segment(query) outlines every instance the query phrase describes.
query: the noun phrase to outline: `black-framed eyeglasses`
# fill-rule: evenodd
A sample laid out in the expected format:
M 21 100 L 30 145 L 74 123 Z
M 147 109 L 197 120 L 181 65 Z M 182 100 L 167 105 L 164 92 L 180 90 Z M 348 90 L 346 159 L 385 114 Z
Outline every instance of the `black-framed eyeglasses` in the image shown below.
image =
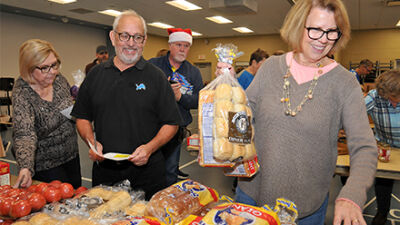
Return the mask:
M 58 70 L 60 67 L 60 63 L 61 62 L 57 61 L 56 62 L 50 65 L 45 65 L 40 67 L 36 66 L 35 68 L 40 70 L 43 73 L 49 73 L 51 69 L 56 70 Z
M 339 29 L 330 29 L 326 31 L 319 28 L 311 27 L 304 27 L 307 29 L 309 38 L 314 40 L 318 40 L 323 37 L 324 34 L 326 34 L 327 39 L 331 41 L 336 41 L 341 37 L 341 33 Z
M 101 55 L 108 54 L 108 52 L 106 51 L 102 51 L 97 54 Z
M 145 36 L 138 34 L 130 35 L 129 33 L 125 32 L 120 33 L 116 31 L 114 31 L 117 35 L 118 33 L 119 40 L 124 42 L 128 42 L 131 38 L 133 39 L 135 43 L 140 44 L 142 44 L 144 42 L 145 38 Z

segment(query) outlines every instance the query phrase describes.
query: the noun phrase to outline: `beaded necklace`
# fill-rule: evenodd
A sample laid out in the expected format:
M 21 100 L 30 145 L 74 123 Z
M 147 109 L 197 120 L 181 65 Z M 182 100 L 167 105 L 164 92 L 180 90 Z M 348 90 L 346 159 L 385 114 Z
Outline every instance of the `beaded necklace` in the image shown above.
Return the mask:
M 290 84 L 289 77 L 292 76 L 290 69 L 294 55 L 289 65 L 286 73 L 283 77 L 284 84 L 283 87 L 283 97 L 281 98 L 281 102 L 285 104 L 285 115 L 294 117 L 295 116 L 303 109 L 303 105 L 308 101 L 306 100 L 311 100 L 313 97 L 313 92 L 317 84 L 318 78 L 319 78 L 318 74 L 322 74 L 323 72 L 321 69 L 317 70 L 317 71 L 313 78 L 310 86 L 304 97 L 300 103 L 301 104 L 297 105 L 293 110 L 291 107 L 290 88 Z M 318 68 L 322 68 L 322 64 L 319 62 L 316 64 Z

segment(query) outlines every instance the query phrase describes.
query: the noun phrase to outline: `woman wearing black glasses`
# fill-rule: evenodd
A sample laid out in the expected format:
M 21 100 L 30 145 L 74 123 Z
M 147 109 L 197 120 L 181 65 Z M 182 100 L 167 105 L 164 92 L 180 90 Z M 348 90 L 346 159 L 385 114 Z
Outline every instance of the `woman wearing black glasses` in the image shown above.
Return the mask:
M 346 10 L 341 0 L 298 0 L 289 12 L 281 30 L 281 36 L 289 45 L 294 50 L 281 56 L 271 56 L 259 69 L 255 78 L 246 91 L 253 112 L 255 124 L 255 143 L 261 170 L 250 180 L 240 179 L 236 194 L 236 201 L 260 205 L 267 204 L 274 205 L 277 198 L 282 197 L 290 199 L 297 205 L 299 212 L 299 225 L 323 225 L 328 203 L 328 194 L 337 159 L 337 138 L 340 128 L 344 128 L 347 136 L 351 166 L 349 179 L 335 200 L 334 225 L 366 224 L 362 215 L 362 208 L 366 198 L 366 192 L 373 182 L 377 161 L 377 147 L 368 120 L 361 90 L 355 77 L 346 69 L 328 57 L 344 47 L 350 37 L 350 26 Z
M 20 76 L 17 80 L 13 89 L 12 101 L 13 103 L 13 134 L 14 150 L 17 162 L 20 169 L 18 178 L 15 187 L 27 187 L 31 185 L 33 179 L 46 182 L 57 180 L 70 183 L 76 188 L 81 185 L 81 176 L 78 145 L 75 125 L 66 113 L 60 112 L 74 105 L 69 91 L 70 87 L 66 79 L 59 72 L 61 61 L 53 46 L 47 41 L 36 39 L 25 41 L 20 47 L 19 58 Z

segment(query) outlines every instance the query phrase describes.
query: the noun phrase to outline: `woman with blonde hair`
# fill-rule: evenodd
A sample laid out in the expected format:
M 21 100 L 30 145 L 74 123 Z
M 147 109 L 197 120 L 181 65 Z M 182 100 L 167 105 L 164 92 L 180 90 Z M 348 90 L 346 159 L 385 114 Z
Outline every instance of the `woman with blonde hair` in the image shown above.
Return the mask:
M 71 183 L 76 188 L 81 185 L 81 176 L 77 136 L 74 122 L 69 118 L 60 112 L 73 105 L 72 97 L 69 92 L 70 87 L 66 79 L 59 72 L 61 61 L 59 56 L 52 45 L 47 41 L 36 39 L 32 39 L 25 42 L 20 46 L 19 57 L 19 62 L 20 76 L 14 85 L 12 98 L 13 106 L 13 135 L 14 149 L 16 160 L 20 169 L 15 187 L 29 187 L 32 183 L 32 179 L 47 182 L 54 180 Z
M 291 200 L 297 205 L 299 212 L 299 225 L 323 225 L 328 203 L 329 190 L 337 159 L 337 135 L 342 126 L 346 132 L 350 156 L 350 177 L 335 201 L 334 225 L 347 225 L 366 224 L 362 214 L 362 207 L 366 200 L 366 192 L 373 183 L 377 161 L 377 147 L 369 124 L 361 90 L 357 81 L 347 69 L 328 57 L 343 48 L 350 38 L 350 25 L 345 7 L 340 0 L 298 0 L 288 13 L 281 30 L 281 36 L 293 50 L 285 54 L 267 59 L 261 67 L 246 92 L 254 116 L 255 142 L 261 171 L 251 179 L 240 179 L 236 193 L 236 200 L 250 204 L 274 204 L 276 198 L 283 197 Z

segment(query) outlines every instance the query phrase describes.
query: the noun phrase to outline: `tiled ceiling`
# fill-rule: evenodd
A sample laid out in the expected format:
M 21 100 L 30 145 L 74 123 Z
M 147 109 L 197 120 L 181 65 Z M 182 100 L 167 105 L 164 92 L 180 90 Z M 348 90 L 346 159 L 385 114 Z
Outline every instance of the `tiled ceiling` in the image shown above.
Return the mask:
M 209 7 L 209 1 L 216 1 L 214 0 L 191 0 L 189 1 L 203 8 L 201 10 L 191 11 L 184 11 L 166 4 L 164 0 L 78 0 L 77 2 L 63 5 L 50 2 L 46 0 L 0 0 L 0 12 L 14 13 L 44 18 L 47 19 L 98 27 L 103 28 L 110 28 L 114 18 L 110 16 L 99 14 L 98 11 L 109 9 L 113 9 L 121 11 L 127 9 L 133 9 L 143 16 L 147 23 L 158 21 L 166 23 L 176 27 L 189 28 L 197 32 L 202 33 L 204 37 L 245 36 L 231 29 L 231 28 L 244 26 L 249 28 L 255 32 L 249 35 L 259 35 L 274 34 L 278 33 L 286 14 L 291 6 L 290 0 L 250 0 L 257 2 L 257 13 L 242 13 L 234 11 L 234 9 L 218 11 Z M 352 27 L 355 30 L 395 28 L 397 23 L 400 19 L 400 6 L 387 6 L 387 0 L 342 0 L 347 7 Z M 233 23 L 224 25 L 216 24 L 204 18 L 208 16 L 222 15 L 233 21 Z M 161 29 L 148 26 L 148 33 L 161 36 L 167 36 L 166 31 Z M 224 1 L 247 1 L 245 0 L 221 0 Z

